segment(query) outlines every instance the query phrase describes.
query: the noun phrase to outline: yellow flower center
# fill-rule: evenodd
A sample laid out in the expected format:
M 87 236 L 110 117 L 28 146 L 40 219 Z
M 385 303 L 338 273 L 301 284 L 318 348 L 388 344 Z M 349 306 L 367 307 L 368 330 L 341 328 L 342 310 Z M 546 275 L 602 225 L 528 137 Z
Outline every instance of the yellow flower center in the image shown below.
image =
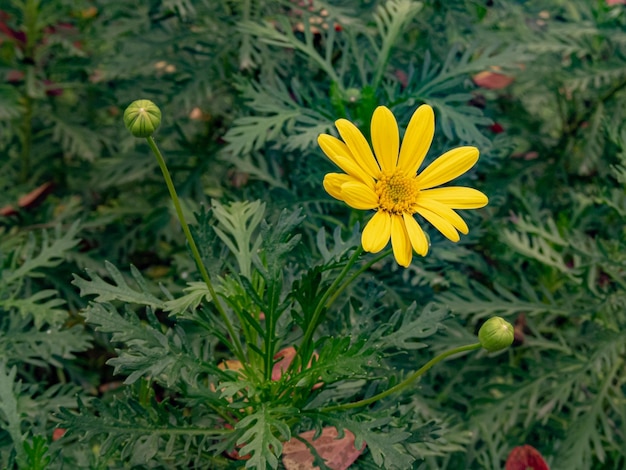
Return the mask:
M 397 172 L 390 175 L 384 174 L 380 175 L 376 184 L 375 189 L 379 199 L 379 205 L 378 209 L 395 214 L 407 213 L 412 214 L 416 212 L 416 206 L 419 194 L 419 188 L 414 177 L 409 177 Z

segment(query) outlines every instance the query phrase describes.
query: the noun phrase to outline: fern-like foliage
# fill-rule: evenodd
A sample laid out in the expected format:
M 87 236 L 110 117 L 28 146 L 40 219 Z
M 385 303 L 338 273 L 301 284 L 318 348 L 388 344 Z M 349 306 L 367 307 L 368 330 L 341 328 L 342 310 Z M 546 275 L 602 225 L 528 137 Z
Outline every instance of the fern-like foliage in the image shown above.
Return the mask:
M 13 269 L 3 271 L 3 281 L 8 284 L 16 282 L 22 278 L 27 276 L 36 277 L 42 277 L 44 274 L 40 271 L 44 268 L 49 268 L 57 266 L 62 262 L 66 252 L 75 247 L 79 241 L 76 237 L 80 224 L 76 222 L 65 230 L 60 226 L 55 229 L 54 238 L 50 239 L 50 234 L 46 231 L 41 231 L 41 240 L 37 239 L 33 233 L 29 235 L 27 243 L 24 244 L 19 251 L 14 251 L 13 265 Z
M 276 468 L 278 464 L 278 457 L 282 452 L 281 440 L 287 440 L 291 437 L 289 428 L 284 422 L 285 416 L 293 415 L 296 410 L 285 408 L 273 409 L 263 406 L 255 413 L 247 416 L 236 424 L 235 429 L 243 433 L 236 443 L 242 446 L 240 455 L 251 456 L 246 464 L 246 468 Z
M 374 462 L 378 467 L 391 468 L 406 468 L 412 464 L 415 459 L 403 449 L 403 444 L 412 435 L 408 432 L 396 429 L 389 429 L 389 424 L 393 421 L 392 417 L 378 415 L 374 413 L 366 415 L 362 414 L 358 415 L 329 420 L 332 424 L 344 429 L 349 429 L 355 436 L 355 447 L 360 448 L 366 444 Z
M 23 466 L 26 462 L 26 454 L 23 446 L 24 440 L 21 430 L 21 420 L 19 414 L 17 399 L 19 395 L 19 383 L 17 393 L 15 389 L 16 385 L 15 381 L 16 375 L 16 366 L 7 371 L 5 363 L 0 363 L 0 397 L 0 407 L 3 416 L 2 425 L 3 430 L 7 431 L 14 444 L 18 460 Z
M 133 304 L 145 305 L 156 308 L 163 308 L 164 302 L 153 295 L 146 281 L 136 267 L 131 266 L 131 274 L 134 280 L 137 284 L 140 290 L 133 289 L 126 281 L 121 272 L 111 263 L 105 262 L 105 266 L 114 284 L 109 283 L 104 280 L 96 273 L 86 270 L 87 274 L 91 277 L 91 281 L 83 279 L 78 276 L 74 275 L 74 283 L 80 290 L 81 295 L 86 295 L 97 294 L 96 302 L 109 302 L 115 300 Z
M 83 439 L 88 440 L 95 438 L 100 442 L 100 462 L 116 462 L 120 465 L 141 465 L 147 459 L 174 466 L 195 465 L 202 461 L 201 455 L 206 452 L 210 452 L 216 438 L 233 433 L 214 423 L 198 421 L 183 418 L 181 413 L 168 403 L 159 403 L 152 398 L 144 402 L 139 402 L 128 394 L 122 399 L 116 399 L 110 405 L 94 399 L 91 404 L 98 412 L 97 416 L 90 413 L 85 403 L 79 402 L 79 414 L 67 408 L 61 409 L 60 416 L 68 426 L 68 433 L 80 434 Z M 217 457 L 212 462 L 219 468 L 224 466 L 225 460 Z
M 110 334 L 112 341 L 130 345 L 128 349 L 118 350 L 118 357 L 109 360 L 109 364 L 115 367 L 115 372 L 126 374 L 125 383 L 132 384 L 142 377 L 153 378 L 171 388 L 184 377 L 194 383 L 206 374 L 218 372 L 216 366 L 197 357 L 194 343 L 198 338 L 192 341 L 179 329 L 161 332 L 161 327 L 153 313 L 148 309 L 147 316 L 149 322 L 146 326 L 134 313 L 128 312 L 121 314 L 110 304 L 93 304 L 85 312 L 86 319 L 99 331 Z
M 526 443 L 540 449 L 552 469 L 624 468 L 623 369 L 626 291 L 626 192 L 626 10 L 614 2 L 577 0 L 548 2 L 369 0 L 295 0 L 215 1 L 31 0 L 6 2 L 0 7 L 0 462 L 8 468 L 230 468 L 279 468 L 282 444 L 302 432 L 330 425 L 355 435 L 360 456 L 353 468 L 503 468 L 512 448 Z M 381 254 L 359 253 L 360 232 L 369 214 L 346 207 L 322 191 L 323 175 L 334 170 L 317 146 L 318 134 L 335 134 L 334 120 L 348 118 L 369 138 L 371 114 L 379 104 L 392 108 L 402 132 L 416 107 L 426 102 L 435 108 L 437 129 L 428 159 L 458 145 L 477 145 L 482 158 L 467 178 L 489 196 L 489 206 L 466 216 L 470 233 L 455 245 L 431 230 L 431 253 L 401 270 Z M 120 121 L 125 105 L 144 96 L 157 102 L 164 115 L 155 137 L 166 158 L 187 213 L 197 212 L 193 233 L 214 288 L 199 279 L 157 167 L 144 142 L 128 135 Z M 395 384 L 440 352 L 472 341 L 483 320 L 497 314 L 515 323 L 516 347 L 493 355 L 476 351 L 442 361 L 402 393 L 360 408 L 338 411 L 339 404 L 366 399 Z M 313 465 L 324 465 L 318 452 Z
M 49 417 L 61 406 L 74 406 L 78 387 L 71 384 L 50 380 L 49 374 L 55 370 L 62 376 L 65 363 L 75 359 L 77 354 L 91 347 L 91 342 L 81 326 L 65 327 L 69 317 L 65 301 L 56 290 L 50 288 L 47 275 L 67 259 L 68 253 L 78 245 L 79 223 L 66 227 L 57 227 L 53 230 L 27 233 L 0 234 L 0 411 L 0 461 L 8 467 L 45 469 L 53 457 L 48 438 L 55 424 Z

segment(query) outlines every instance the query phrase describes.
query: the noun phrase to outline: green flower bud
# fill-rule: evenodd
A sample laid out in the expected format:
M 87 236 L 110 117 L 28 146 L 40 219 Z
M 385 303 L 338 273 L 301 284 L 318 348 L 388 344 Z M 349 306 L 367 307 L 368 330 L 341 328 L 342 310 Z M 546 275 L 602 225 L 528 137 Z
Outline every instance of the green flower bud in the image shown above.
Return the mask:
M 480 342 L 483 348 L 490 352 L 496 352 L 508 348 L 513 343 L 514 337 L 514 329 L 512 325 L 501 317 L 492 317 L 483 324 L 479 331 L 478 336 Z
M 351 103 L 354 103 L 361 99 L 361 90 L 356 88 L 350 88 L 345 91 L 344 97 L 344 101 Z
M 124 113 L 124 122 L 126 127 L 134 137 L 147 137 L 151 136 L 161 123 L 161 111 L 154 103 L 148 100 L 136 100 L 128 106 Z

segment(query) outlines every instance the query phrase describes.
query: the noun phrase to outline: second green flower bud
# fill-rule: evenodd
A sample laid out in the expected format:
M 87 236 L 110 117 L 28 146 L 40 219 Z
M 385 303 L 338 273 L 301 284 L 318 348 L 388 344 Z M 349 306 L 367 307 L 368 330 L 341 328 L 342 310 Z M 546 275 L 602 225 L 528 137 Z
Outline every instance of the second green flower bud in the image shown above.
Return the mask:
M 479 331 L 478 336 L 480 342 L 483 348 L 490 352 L 496 352 L 508 348 L 513 343 L 514 337 L 514 329 L 512 325 L 501 317 L 492 317 L 483 324 Z
M 126 127 L 134 137 L 148 137 L 152 135 L 159 126 L 161 121 L 161 110 L 151 101 L 143 99 L 135 101 L 128 106 L 124 113 L 124 122 Z

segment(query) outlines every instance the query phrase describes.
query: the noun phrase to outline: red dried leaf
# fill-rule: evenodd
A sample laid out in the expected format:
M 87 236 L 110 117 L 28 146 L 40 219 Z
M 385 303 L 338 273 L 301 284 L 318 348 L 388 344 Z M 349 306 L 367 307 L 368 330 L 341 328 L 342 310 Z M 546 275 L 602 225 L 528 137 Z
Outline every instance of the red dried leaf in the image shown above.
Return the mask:
M 11 205 L 7 205 L 1 208 L 0 209 L 0 215 L 6 217 L 19 214 L 18 213 L 18 211 Z
M 56 441 L 58 440 L 65 435 L 66 431 L 66 429 L 62 428 L 57 428 L 53 430 L 52 441 Z
M 11 16 L 2 11 L 2 15 L 0 15 L 0 33 L 5 36 L 9 39 L 15 41 L 20 46 L 25 45 L 27 41 L 26 39 L 26 35 L 24 32 L 10 28 L 7 23 Z
M 504 129 L 502 125 L 496 122 L 490 126 L 490 130 L 494 133 L 497 134 L 504 132 Z
M 6 81 L 10 83 L 14 83 L 19 82 L 23 80 L 25 76 L 24 72 L 17 70 L 9 70 L 6 75 Z
M 287 347 L 277 353 L 274 357 L 274 359 L 280 359 L 274 365 L 272 371 L 272 380 L 276 381 L 280 379 L 282 375 L 289 367 L 296 355 L 296 351 L 294 347 Z M 319 388 L 323 386 L 323 382 L 320 382 L 315 384 L 312 388 L 314 390 Z M 316 359 L 318 357 L 317 353 L 312 353 Z M 307 366 L 310 367 L 311 363 Z
M 519 446 L 514 448 L 509 455 L 506 462 L 505 470 L 549 470 L 549 468 L 542 456 L 536 449 L 529 445 L 525 445 L 523 446 Z
M 403 89 L 407 87 L 409 83 L 409 79 L 408 75 L 405 71 L 401 70 L 395 70 L 394 74 L 396 78 L 401 85 Z
M 64 90 L 61 88 L 55 87 L 53 82 L 49 80 L 45 79 L 44 81 L 43 79 L 43 84 L 46 91 L 45 92 L 47 96 L 59 96 L 63 94 Z
M 296 355 L 296 351 L 294 347 L 288 347 L 278 352 L 273 358 L 279 360 L 273 366 L 271 379 L 275 381 L 280 379 L 284 371 L 286 371 Z
M 210 121 L 212 118 L 211 114 L 207 112 L 204 112 L 201 108 L 197 106 L 193 108 L 189 114 L 189 118 L 193 120 L 200 121 Z
M 514 81 L 514 77 L 491 71 L 483 71 L 473 76 L 473 80 L 475 84 L 481 87 L 489 89 L 500 89 L 504 88 L 508 86 Z
M 41 203 L 50 192 L 53 187 L 53 183 L 47 182 L 33 190 L 27 194 L 20 197 L 18 201 L 18 206 L 24 208 L 31 208 Z
M 98 388 L 99 393 L 103 394 L 106 393 L 116 390 L 122 387 L 125 384 L 121 381 L 111 381 L 113 382 L 108 382 L 100 385 Z
M 514 325 L 514 345 L 519 345 L 524 344 L 525 340 L 525 331 L 527 324 L 525 314 L 521 313 L 516 319 Z
M 94 6 L 92 6 L 79 12 L 81 18 L 85 19 L 89 19 L 94 18 L 98 13 L 98 9 Z
M 359 456 L 365 447 L 365 444 L 360 451 L 354 447 L 355 437 L 350 431 L 346 430 L 343 438 L 337 439 L 338 433 L 336 428 L 332 427 L 324 427 L 318 439 L 313 440 L 316 431 L 309 431 L 299 434 L 300 437 L 310 443 L 324 460 L 326 465 L 333 470 L 345 470 L 349 468 Z M 283 445 L 283 463 L 287 470 L 315 470 L 320 468 L 313 465 L 314 457 L 306 445 L 298 439 L 293 438 Z

